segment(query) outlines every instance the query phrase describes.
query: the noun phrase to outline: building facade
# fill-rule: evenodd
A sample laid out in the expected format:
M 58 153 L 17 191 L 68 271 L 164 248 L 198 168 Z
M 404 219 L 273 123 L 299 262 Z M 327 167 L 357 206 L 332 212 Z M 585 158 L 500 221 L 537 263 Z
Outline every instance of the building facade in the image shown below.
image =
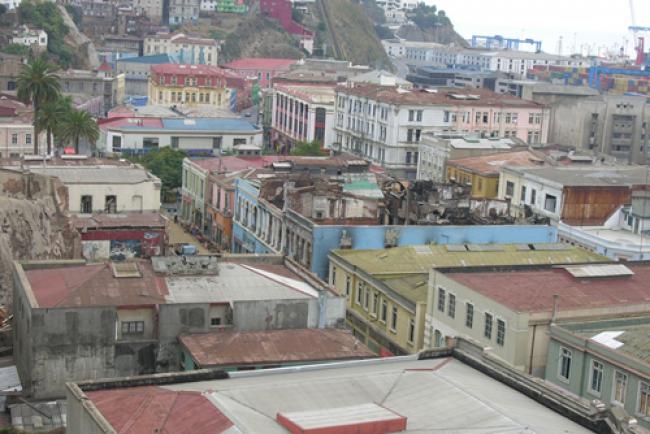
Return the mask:
M 160 33 L 155 35 L 144 37 L 143 55 L 148 56 L 160 54 L 167 54 L 173 56 L 178 59 L 178 63 L 186 64 L 218 66 L 218 43 L 213 39 L 198 38 L 189 36 L 183 33 Z
M 182 107 L 187 106 L 206 105 L 221 108 L 226 108 L 230 106 L 230 99 L 231 91 L 227 86 L 226 76 L 220 68 L 204 65 L 166 64 L 152 66 L 149 83 L 148 96 L 148 102 L 153 105 L 178 106 Z
M 546 143 L 548 130 L 548 110 L 540 104 L 524 101 L 518 98 L 494 93 L 485 89 L 465 90 L 441 90 L 436 92 L 410 91 L 396 88 L 368 85 L 351 88 L 337 87 L 334 134 L 335 141 L 342 150 L 360 155 L 385 168 L 398 176 L 415 179 L 419 156 L 419 143 L 425 133 L 475 133 L 487 137 L 497 137 L 516 138 L 527 143 Z
M 31 120 L 31 116 L 26 117 L 22 116 L 17 116 L 8 118 L 0 118 L 0 158 L 15 158 L 22 157 L 26 155 L 34 155 L 34 128 Z M 39 138 L 39 151 L 37 155 L 45 155 L 47 150 L 47 133 L 40 131 Z
M 271 88 L 273 80 L 276 76 L 290 70 L 292 65 L 296 64 L 298 60 L 292 59 L 270 58 L 242 58 L 223 65 L 222 67 L 232 71 L 241 77 L 247 79 L 256 79 L 261 88 Z
M 163 20 L 167 18 L 166 24 L 173 25 L 177 25 L 187 23 L 196 23 L 198 20 L 200 12 L 200 0 L 169 0 L 167 14 L 164 8 L 167 3 L 164 2 L 163 7 Z
M 278 85 L 277 85 L 274 89 L 273 101 L 271 142 L 278 151 L 288 151 L 292 149 L 300 142 L 317 142 L 323 147 L 332 148 L 335 92 L 333 86 Z

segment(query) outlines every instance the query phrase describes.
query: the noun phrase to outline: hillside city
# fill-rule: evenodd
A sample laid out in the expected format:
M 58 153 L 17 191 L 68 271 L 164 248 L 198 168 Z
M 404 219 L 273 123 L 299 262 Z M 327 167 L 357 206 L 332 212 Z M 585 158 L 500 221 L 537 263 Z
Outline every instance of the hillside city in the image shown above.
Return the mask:
M 556 47 L 533 34 L 504 35 L 495 14 L 493 34 L 457 32 L 454 17 L 430 1 L 406 0 L 4 0 L 0 5 L 0 434 L 302 433 L 377 434 L 397 433 L 650 434 L 650 54 L 644 47 L 650 31 L 630 0 L 628 40 L 609 46 L 558 39 Z

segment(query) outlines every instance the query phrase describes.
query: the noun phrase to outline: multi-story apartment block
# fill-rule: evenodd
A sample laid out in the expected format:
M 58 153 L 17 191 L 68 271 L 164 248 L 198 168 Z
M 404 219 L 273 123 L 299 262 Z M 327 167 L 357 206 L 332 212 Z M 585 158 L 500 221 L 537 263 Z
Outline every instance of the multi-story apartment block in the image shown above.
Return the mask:
M 145 15 L 154 23 L 158 24 L 161 22 L 163 14 L 163 0 L 134 0 L 133 5 L 134 9 L 138 14 Z
M 333 139 L 332 129 L 333 125 L 335 94 L 334 86 L 328 85 L 319 86 L 313 85 L 276 85 L 273 100 L 272 123 L 273 130 L 271 140 L 279 149 L 291 149 L 298 142 L 311 142 L 316 141 L 325 147 L 330 147 Z
M 168 64 L 152 66 L 148 92 L 150 104 L 170 106 L 176 105 L 183 106 L 207 105 L 222 108 L 228 107 L 230 100 L 230 90 L 227 86 L 225 72 L 217 67 L 202 65 Z
M 441 89 L 437 91 L 409 91 L 402 89 L 372 85 L 360 85 L 353 87 L 338 87 L 334 129 L 336 147 L 365 157 L 400 176 L 415 178 L 419 154 L 419 143 L 424 133 L 430 132 L 451 133 L 476 133 L 486 137 L 506 137 L 517 138 L 529 144 L 546 143 L 548 110 L 542 104 L 526 101 L 507 95 L 500 95 L 485 89 Z
M 200 0 L 169 0 L 169 6 L 168 11 L 163 11 L 163 19 L 167 18 L 167 24 L 173 25 L 191 22 L 195 22 L 198 20 L 200 9 Z
M 218 43 L 213 39 L 190 37 L 183 33 L 160 33 L 155 35 L 149 36 L 144 39 L 144 55 L 166 54 L 173 55 L 179 60 L 179 63 L 190 64 L 203 64 L 216 66 L 218 57 Z

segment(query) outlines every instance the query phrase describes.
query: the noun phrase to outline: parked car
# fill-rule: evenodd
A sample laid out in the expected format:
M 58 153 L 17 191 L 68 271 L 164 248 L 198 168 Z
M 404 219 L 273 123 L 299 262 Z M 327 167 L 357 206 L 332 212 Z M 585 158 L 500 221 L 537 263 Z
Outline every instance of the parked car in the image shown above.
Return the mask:
M 188 243 L 179 243 L 174 246 L 174 251 L 177 255 L 182 256 L 194 256 L 198 254 L 198 249 L 195 245 Z

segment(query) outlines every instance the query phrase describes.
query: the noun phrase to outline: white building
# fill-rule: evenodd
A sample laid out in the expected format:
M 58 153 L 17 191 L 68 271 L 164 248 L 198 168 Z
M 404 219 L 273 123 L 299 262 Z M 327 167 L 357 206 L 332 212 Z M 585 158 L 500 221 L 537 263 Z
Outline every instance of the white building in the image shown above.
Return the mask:
M 170 146 L 175 149 L 183 150 L 190 154 L 201 155 L 220 155 L 224 152 L 235 152 L 251 155 L 258 154 L 262 146 L 262 130 L 246 120 L 238 118 L 116 118 L 100 125 L 100 139 L 97 147 L 108 154 L 117 154 L 142 153 L 154 149 Z
M 163 33 L 145 37 L 144 42 L 143 51 L 145 56 L 160 54 L 165 54 L 174 55 L 181 63 L 190 64 L 203 64 L 217 66 L 218 52 L 218 44 L 214 39 L 190 37 L 183 33 Z
M 444 183 L 446 175 L 446 164 L 448 160 L 486 155 L 509 151 L 523 143 L 513 138 L 484 138 L 459 134 L 455 135 L 440 135 L 428 134 L 423 136 L 419 146 L 419 155 L 417 167 L 417 180 L 430 180 Z
M 637 186 L 632 188 L 631 199 L 631 205 L 621 205 L 601 226 L 584 226 L 572 225 L 562 222 L 558 223 L 558 239 L 563 242 L 578 246 L 616 260 L 634 261 L 650 259 L 650 189 L 646 186 Z
M 89 214 L 94 212 L 109 213 L 136 212 L 159 212 L 161 202 L 160 197 L 161 181 L 139 165 L 127 164 L 122 165 L 112 164 L 83 165 L 47 166 L 30 166 L 29 171 L 36 173 L 59 178 L 68 190 L 68 200 L 69 212 L 77 214 Z
M 498 95 L 486 89 L 441 89 L 437 91 L 410 91 L 394 87 L 385 87 L 374 85 L 337 88 L 337 96 L 334 132 L 336 136 L 335 142 L 344 151 L 351 152 L 373 161 L 400 176 L 415 179 L 419 154 L 419 144 L 424 133 L 475 133 L 487 137 L 513 137 L 529 143 L 545 143 L 548 129 L 547 123 L 548 111 L 543 105 L 506 95 Z
M 323 147 L 331 147 L 333 140 L 333 131 L 335 92 L 333 85 L 311 85 L 283 84 L 274 86 L 272 109 L 272 142 L 281 147 L 291 148 L 298 142 L 308 142 L 319 141 Z
M 405 47 L 404 57 L 409 60 L 432 63 L 442 65 L 469 66 L 484 70 L 504 72 L 514 74 L 521 77 L 525 76 L 527 71 L 537 65 L 571 67 L 583 67 L 592 66 L 592 60 L 581 57 L 569 57 L 540 52 L 539 53 L 514 50 L 503 50 L 495 51 L 491 50 L 471 49 L 441 45 L 428 45 L 422 42 L 421 45 L 410 44 Z
M 17 44 L 24 45 L 30 47 L 35 46 L 41 49 L 46 49 L 48 42 L 48 35 L 44 30 L 40 29 L 32 29 L 27 26 L 21 26 L 17 32 L 17 33 L 12 39 L 12 43 Z

